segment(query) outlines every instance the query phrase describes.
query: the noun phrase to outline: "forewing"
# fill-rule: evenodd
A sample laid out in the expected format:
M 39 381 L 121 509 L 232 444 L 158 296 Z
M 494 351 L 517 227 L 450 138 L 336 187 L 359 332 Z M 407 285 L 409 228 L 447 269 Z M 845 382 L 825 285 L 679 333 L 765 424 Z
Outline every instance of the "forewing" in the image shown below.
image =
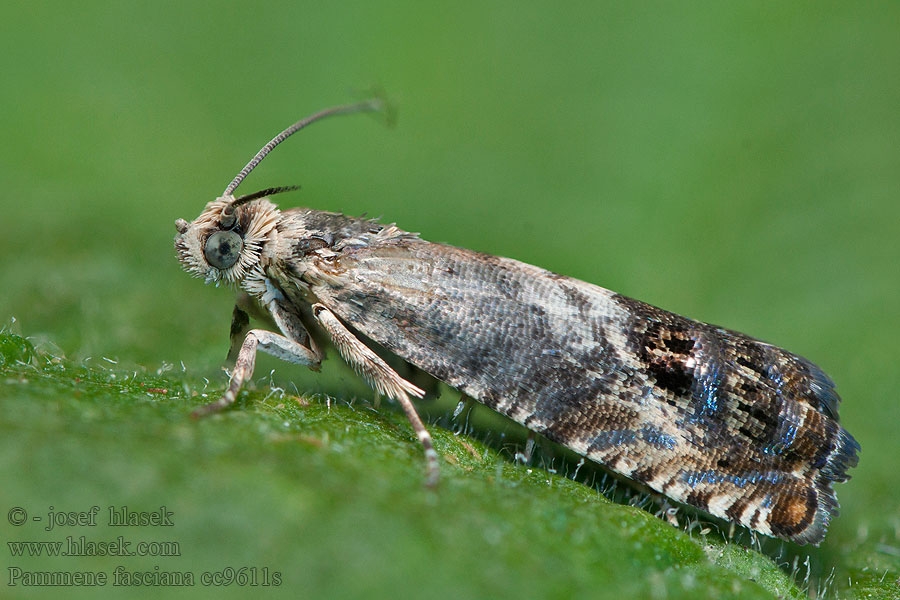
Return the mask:
M 838 505 L 830 484 L 847 479 L 846 470 L 856 464 L 857 442 L 836 422 L 838 397 L 829 378 L 807 360 L 744 335 L 681 317 L 595 286 L 516 261 L 414 239 L 398 239 L 383 244 L 349 249 L 310 272 L 314 294 L 342 319 L 373 340 L 437 378 L 546 437 L 670 497 L 761 532 L 801 543 L 818 543 Z

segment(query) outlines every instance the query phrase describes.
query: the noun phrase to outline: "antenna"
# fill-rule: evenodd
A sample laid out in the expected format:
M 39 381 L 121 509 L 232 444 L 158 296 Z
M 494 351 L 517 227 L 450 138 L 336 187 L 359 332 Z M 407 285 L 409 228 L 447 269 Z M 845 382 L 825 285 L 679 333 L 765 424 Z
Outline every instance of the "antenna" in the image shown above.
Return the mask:
M 286 139 L 298 131 L 315 122 L 330 116 L 349 114 L 360 112 L 382 111 L 385 103 L 380 99 L 375 98 L 357 103 L 337 106 L 323 110 L 299 121 L 284 130 L 267 143 L 240 172 L 225 189 L 223 196 L 230 196 L 245 178 L 265 157 L 269 152 Z M 225 214 L 230 214 L 233 203 L 225 209 Z

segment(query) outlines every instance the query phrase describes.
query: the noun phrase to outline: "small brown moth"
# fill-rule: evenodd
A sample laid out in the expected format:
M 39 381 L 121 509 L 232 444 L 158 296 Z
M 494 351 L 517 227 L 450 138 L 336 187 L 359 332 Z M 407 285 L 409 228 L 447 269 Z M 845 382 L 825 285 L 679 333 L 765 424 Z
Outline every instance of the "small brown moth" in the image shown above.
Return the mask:
M 193 412 L 202 416 L 230 405 L 253 370 L 257 349 L 316 370 L 323 359 L 322 340 L 329 339 L 344 359 L 378 392 L 399 401 L 425 450 L 428 484 L 438 481 L 438 456 L 410 398 L 425 392 L 402 377 L 372 349 L 378 347 L 553 441 L 669 497 L 758 532 L 803 544 L 819 544 L 839 506 L 831 484 L 848 480 L 847 470 L 857 464 L 858 443 L 838 424 L 838 397 L 832 381 L 809 360 L 743 334 L 686 318 L 593 285 L 517 261 L 423 240 L 415 234 L 365 218 L 301 208 L 279 210 L 268 197 L 293 188 L 272 188 L 237 198 L 232 194 L 245 177 L 276 145 L 306 126 L 327 116 L 380 109 L 377 100 L 325 110 L 289 127 L 265 145 L 194 222 L 176 221 L 175 247 L 185 270 L 208 281 L 237 288 L 229 357 L 236 362 L 223 398 Z M 277 330 L 249 329 L 249 314 Z

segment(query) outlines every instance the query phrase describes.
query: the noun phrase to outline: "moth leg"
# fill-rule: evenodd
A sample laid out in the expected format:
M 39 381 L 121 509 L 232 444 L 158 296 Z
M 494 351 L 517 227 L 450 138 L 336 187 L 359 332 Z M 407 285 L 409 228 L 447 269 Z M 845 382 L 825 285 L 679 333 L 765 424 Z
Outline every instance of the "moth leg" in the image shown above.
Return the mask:
M 238 393 L 244 382 L 252 376 L 255 365 L 256 353 L 258 349 L 281 359 L 298 364 L 317 368 L 321 360 L 319 355 L 309 348 L 276 333 L 260 329 L 252 329 L 247 334 L 240 348 L 231 377 L 228 388 L 223 396 L 218 400 L 192 411 L 192 417 L 198 418 L 223 409 L 234 402 Z
M 525 446 L 524 452 L 515 454 L 515 461 L 521 464 L 526 465 L 530 464 L 535 446 L 535 441 L 536 435 L 533 431 L 529 431 Z
M 427 470 L 426 485 L 433 486 L 437 483 L 439 474 L 438 457 L 433 445 L 432 439 L 417 413 L 409 395 L 421 398 L 425 392 L 402 378 L 369 348 L 354 336 L 326 306 L 316 303 L 312 308 L 314 316 L 329 335 L 345 361 L 373 387 L 376 392 L 393 398 L 399 402 L 424 449 Z
M 469 429 L 469 421 L 475 402 L 475 400 L 462 391 L 459 400 L 451 418 L 456 421 L 461 414 L 465 412 L 465 421 L 462 429 L 463 433 L 468 433 Z
M 466 417 L 468 421 L 468 414 L 473 408 L 475 401 L 465 393 L 461 391 L 458 403 L 453 413 L 453 419 L 458 418 L 463 412 L 467 413 Z
M 230 345 L 228 354 L 226 360 L 228 364 L 235 364 L 243 341 L 250 329 L 249 324 L 249 315 L 236 304 L 233 311 L 231 327 L 230 328 Z

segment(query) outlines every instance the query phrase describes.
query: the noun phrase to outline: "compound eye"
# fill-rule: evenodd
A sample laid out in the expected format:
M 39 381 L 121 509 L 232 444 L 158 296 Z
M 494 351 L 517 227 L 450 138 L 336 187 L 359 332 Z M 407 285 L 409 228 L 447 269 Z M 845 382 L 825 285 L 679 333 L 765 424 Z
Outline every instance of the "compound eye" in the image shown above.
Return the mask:
M 243 242 L 241 237 L 233 231 L 218 231 L 209 236 L 204 247 L 204 254 L 209 264 L 214 267 L 220 269 L 227 269 L 236 263 L 243 248 Z

